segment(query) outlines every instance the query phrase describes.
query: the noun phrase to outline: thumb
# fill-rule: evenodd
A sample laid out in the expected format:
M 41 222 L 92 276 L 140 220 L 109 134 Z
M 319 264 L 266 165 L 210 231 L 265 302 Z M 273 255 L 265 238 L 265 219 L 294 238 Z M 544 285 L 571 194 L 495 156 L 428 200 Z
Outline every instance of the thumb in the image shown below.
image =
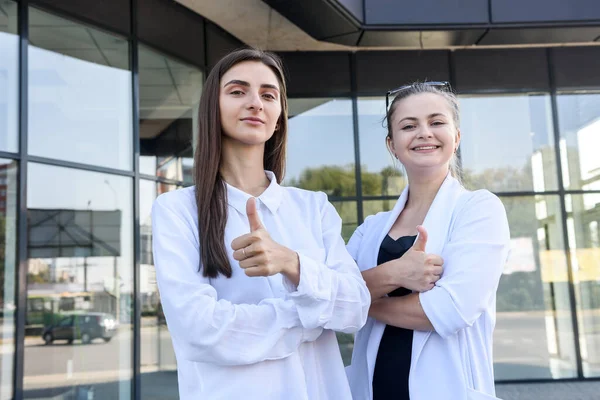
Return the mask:
M 414 250 L 419 251 L 425 252 L 426 245 L 428 237 L 428 235 L 426 230 L 422 225 L 418 225 L 420 226 L 417 226 L 418 236 L 414 243 L 412 247 Z
M 263 226 L 261 222 L 257 211 L 256 204 L 256 198 L 252 197 L 248 199 L 246 206 L 246 210 L 249 223 L 251 232 L 261 229 Z

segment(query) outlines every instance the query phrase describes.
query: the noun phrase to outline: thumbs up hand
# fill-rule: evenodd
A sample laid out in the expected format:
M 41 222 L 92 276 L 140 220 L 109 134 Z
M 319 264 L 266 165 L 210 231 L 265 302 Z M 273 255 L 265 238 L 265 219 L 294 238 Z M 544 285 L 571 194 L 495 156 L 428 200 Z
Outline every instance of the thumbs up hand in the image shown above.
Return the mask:
M 417 226 L 418 236 L 413 245 L 401 258 L 392 261 L 398 264 L 395 270 L 399 275 L 399 282 L 402 282 L 401 286 L 411 290 L 422 292 L 432 289 L 437 281 L 439 280 L 443 271 L 443 259 L 438 255 L 425 253 L 428 236 L 426 229 L 422 226 Z
M 256 208 L 256 202 L 255 198 L 249 198 L 246 205 L 246 209 L 247 217 L 249 222 L 251 233 L 259 230 L 264 229 Z
M 268 276 L 282 273 L 288 277 L 292 283 L 297 285 L 299 280 L 299 258 L 297 253 L 286 247 L 281 245 L 273 240 L 264 226 L 261 221 L 256 208 L 256 202 L 255 198 L 250 198 L 247 202 L 246 211 L 250 229 L 250 233 L 238 237 L 232 241 L 231 246 L 234 251 L 233 258 L 238 261 L 240 266 L 244 271 L 247 276 Z

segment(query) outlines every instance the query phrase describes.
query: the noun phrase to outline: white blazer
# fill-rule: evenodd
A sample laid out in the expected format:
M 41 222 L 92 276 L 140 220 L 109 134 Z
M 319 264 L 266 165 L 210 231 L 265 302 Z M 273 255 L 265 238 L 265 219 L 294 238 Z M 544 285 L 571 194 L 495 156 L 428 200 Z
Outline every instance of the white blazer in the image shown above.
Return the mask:
M 495 399 L 492 347 L 492 338 L 495 321 L 496 290 L 509 252 L 510 235 L 505 209 L 499 199 L 487 190 L 468 191 L 455 179 L 448 175 L 439 190 L 423 223 L 429 234 L 425 252 L 441 255 L 444 260 L 444 273 L 432 290 L 419 294 L 421 305 L 436 331 L 414 331 L 409 386 L 411 400 L 474 400 Z M 367 323 L 356 335 L 351 365 L 346 369 L 354 400 L 372 400 L 372 382 L 377 352 L 385 327 L 381 322 L 369 317 Z M 408 197 L 408 186 L 402 193 L 393 210 L 368 217 L 352 236 L 347 247 L 362 271 L 375 267 L 380 245 L 404 207 Z

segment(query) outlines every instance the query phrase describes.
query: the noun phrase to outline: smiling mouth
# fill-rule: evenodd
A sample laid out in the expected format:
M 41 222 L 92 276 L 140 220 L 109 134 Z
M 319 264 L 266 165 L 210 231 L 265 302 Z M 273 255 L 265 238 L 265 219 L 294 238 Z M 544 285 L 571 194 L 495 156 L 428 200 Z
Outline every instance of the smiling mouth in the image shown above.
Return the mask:
M 264 124 L 265 122 L 260 119 L 256 118 L 243 118 L 242 121 L 246 122 L 257 123 Z
M 433 145 L 429 146 L 419 146 L 412 149 L 412 150 L 416 151 L 427 150 L 432 150 L 440 148 L 440 146 L 436 146 Z

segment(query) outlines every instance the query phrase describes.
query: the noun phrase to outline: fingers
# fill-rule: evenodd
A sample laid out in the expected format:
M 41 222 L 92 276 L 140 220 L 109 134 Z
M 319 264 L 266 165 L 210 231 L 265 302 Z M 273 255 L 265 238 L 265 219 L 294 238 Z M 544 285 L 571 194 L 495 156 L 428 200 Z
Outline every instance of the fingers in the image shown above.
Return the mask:
M 438 255 L 434 254 L 428 254 L 426 259 L 430 264 L 435 265 L 441 266 L 444 262 L 442 257 Z
M 265 252 L 264 246 L 257 242 L 253 242 L 245 247 L 239 248 L 241 249 L 236 249 L 233 253 L 233 258 L 238 261 L 241 261 L 254 256 L 262 254 Z
M 249 257 L 240 261 L 239 262 L 240 267 L 244 269 L 246 269 L 250 268 L 257 267 L 263 264 L 261 258 L 262 257 L 256 256 L 252 257 Z
M 244 269 L 244 272 L 247 276 L 252 277 L 269 276 L 269 275 L 268 271 L 264 268 L 259 266 L 256 267 L 251 267 Z
M 425 251 L 428 235 L 426 230 L 422 225 L 418 225 L 420 226 L 417 226 L 418 236 L 413 245 L 412 248 L 417 251 Z
M 248 233 L 250 234 L 245 234 L 234 239 L 231 244 L 231 248 L 235 251 L 234 252 L 241 249 L 251 245 L 251 244 L 255 242 L 260 238 L 254 233 Z
M 265 257 L 262 255 L 257 255 L 259 256 L 250 257 L 239 262 L 240 267 L 243 269 L 245 274 L 250 277 L 267 276 L 275 274 L 265 261 Z
M 257 211 L 256 206 L 256 198 L 252 197 L 248 199 L 246 206 L 246 210 L 251 232 L 261 229 L 263 229 L 263 226 Z

